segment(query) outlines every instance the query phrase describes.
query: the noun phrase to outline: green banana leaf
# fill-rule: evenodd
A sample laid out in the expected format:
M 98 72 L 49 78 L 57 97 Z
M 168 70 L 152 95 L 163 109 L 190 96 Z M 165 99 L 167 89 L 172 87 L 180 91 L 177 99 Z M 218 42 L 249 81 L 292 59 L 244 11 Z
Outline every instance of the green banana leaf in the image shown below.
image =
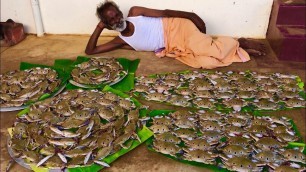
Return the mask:
M 135 73 L 138 67 L 140 60 L 138 59 L 134 60 L 130 60 L 125 58 L 117 58 L 116 60 L 121 64 L 124 69 L 124 70 L 128 72 L 126 76 L 119 82 L 111 86 L 114 88 L 122 91 L 127 92 L 134 88 L 134 83 Z M 54 66 L 63 70 L 69 73 L 70 75 L 71 71 L 75 68 L 75 65 L 88 61 L 91 58 L 83 56 L 78 56 L 76 60 L 75 61 L 67 59 L 59 59 L 55 60 L 54 65 Z M 88 85 L 89 89 L 98 88 L 102 88 L 107 84 L 101 84 L 97 85 Z M 67 85 L 67 89 L 75 89 L 80 88 L 69 83 Z
M 110 155 L 102 160 L 108 164 L 109 164 L 114 161 L 121 156 L 127 153 L 144 142 L 152 136 L 153 136 L 153 134 L 145 125 L 141 130 L 137 131 L 137 133 L 141 141 L 140 143 L 138 140 L 128 140 L 133 143 L 129 149 L 125 149 L 123 148 L 114 154 Z M 66 169 L 70 172 L 92 172 L 101 170 L 101 169 L 105 167 L 95 164 L 93 164 L 89 166 L 71 168 Z M 119 90 L 113 89 L 113 88 L 109 86 L 105 86 L 102 91 L 108 91 L 113 93 L 121 97 L 125 98 L 129 98 L 130 96 L 126 94 Z M 147 109 L 141 109 L 141 104 L 136 99 L 132 98 L 131 99 L 138 108 L 140 108 L 140 115 L 138 116 L 142 117 L 146 116 L 148 111 Z M 30 166 L 34 172 L 46 172 L 49 170 L 46 168 L 38 167 L 37 168 L 35 164 L 31 164 Z M 29 108 L 26 108 L 17 114 L 18 118 L 19 117 L 29 112 Z
M 178 155 L 177 157 L 165 154 L 159 153 L 167 157 L 180 162 L 187 164 L 201 167 L 209 169 L 216 172 L 229 172 L 230 170 L 223 168 L 219 167 L 215 165 L 206 164 L 197 162 L 185 160 L 181 159 Z M 303 141 L 301 135 L 292 119 L 290 122 L 292 124 L 293 130 L 294 130 L 296 134 L 300 139 L 298 142 L 289 142 L 287 148 L 303 147 L 305 148 L 306 144 Z M 174 110 L 152 110 L 152 111 L 148 113 L 149 118 L 150 117 L 159 116 L 165 116 L 172 112 L 174 112 Z M 152 147 L 154 137 L 150 137 L 146 142 L 147 148 L 151 151 L 156 152 Z M 254 116 L 267 116 L 269 115 L 264 115 L 257 111 L 258 112 L 253 113 Z M 222 159 L 218 158 L 216 160 L 217 163 L 220 163 Z M 153 121 L 150 119 L 147 124 L 148 128 L 150 126 L 150 122 Z M 304 153 L 306 156 L 306 149 L 304 149 L 303 154 Z M 264 168 L 263 171 L 267 171 L 268 169 Z M 225 140 L 221 140 L 224 141 L 226 141 L 226 137 Z
M 121 156 L 127 153 L 144 142 L 152 136 L 153 134 L 148 128 L 144 126 L 143 129 L 137 132 L 138 135 L 141 140 L 141 142 L 140 142 L 137 140 L 133 140 L 132 146 L 128 149 L 123 149 L 123 148 L 114 154 L 110 155 L 103 159 L 103 161 L 109 164 L 117 159 Z M 69 168 L 68 171 L 71 172 L 89 172 L 98 171 L 102 169 L 104 167 L 96 164 L 94 164 L 92 165 L 87 167 Z
M 21 62 L 20 65 L 20 70 L 25 70 L 37 67 L 46 68 L 50 68 L 54 70 L 58 73 L 58 77 L 61 81 L 61 83 L 56 89 L 53 93 L 47 93 L 42 95 L 38 100 L 39 101 L 43 100 L 52 96 L 58 91 L 66 85 L 68 80 L 70 77 L 70 73 L 65 72 L 65 71 L 60 68 L 54 67 L 55 66 L 50 66 L 38 64 L 34 64 L 25 62 Z M 29 101 L 25 104 L 27 105 L 31 105 L 29 104 L 35 103 L 33 101 Z

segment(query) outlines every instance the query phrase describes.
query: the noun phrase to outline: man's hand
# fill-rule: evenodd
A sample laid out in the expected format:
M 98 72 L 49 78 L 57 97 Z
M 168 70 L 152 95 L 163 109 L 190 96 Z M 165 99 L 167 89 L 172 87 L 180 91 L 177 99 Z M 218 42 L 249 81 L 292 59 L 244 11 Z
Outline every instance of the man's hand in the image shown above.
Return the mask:
M 102 21 L 100 21 L 97 26 L 98 27 L 103 30 L 106 26 Z

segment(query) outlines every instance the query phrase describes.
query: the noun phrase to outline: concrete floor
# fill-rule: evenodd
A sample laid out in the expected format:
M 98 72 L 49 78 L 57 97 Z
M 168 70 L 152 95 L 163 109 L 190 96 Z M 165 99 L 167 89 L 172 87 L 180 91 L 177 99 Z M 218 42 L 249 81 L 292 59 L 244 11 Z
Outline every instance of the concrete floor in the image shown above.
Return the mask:
M 84 52 L 89 36 L 54 35 L 47 35 L 41 38 L 29 34 L 26 39 L 20 43 L 12 47 L 1 47 L 1 73 L 19 68 L 19 63 L 23 61 L 33 63 L 52 65 L 55 59 L 74 59 L 79 55 L 85 55 Z M 175 161 L 167 158 L 159 154 L 148 151 L 145 145 L 141 145 L 131 152 L 120 158 L 112 164 L 110 168 L 105 169 L 105 171 L 182 171 L 209 171 L 206 169 L 184 164 Z M 266 56 L 253 58 L 249 62 L 232 64 L 232 66 L 216 69 L 222 71 L 237 70 L 241 71 L 250 70 L 260 72 L 279 72 L 295 74 L 300 76 L 305 83 L 305 75 L 306 63 L 301 62 L 279 61 L 265 40 L 261 41 L 266 44 L 268 51 Z M 170 58 L 156 58 L 152 52 L 137 52 L 129 50 L 116 50 L 111 52 L 100 54 L 95 56 L 102 56 L 125 57 L 129 59 L 141 59 L 136 75 L 146 75 L 155 73 L 170 72 L 174 72 L 183 70 L 194 69 Z M 0 163 L 1 171 L 5 171 L 6 166 L 10 158 L 7 152 L 6 144 L 6 140 L 8 136 L 7 129 L 12 126 L 17 112 L 6 112 L 0 114 L 1 148 Z M 296 110 L 276 112 L 268 114 L 280 114 L 289 117 L 293 119 L 302 135 L 304 140 L 306 140 L 306 132 L 305 128 L 306 120 L 305 108 Z M 143 104 L 150 105 L 150 109 L 177 109 L 179 108 L 169 106 L 141 101 Z M 25 169 L 17 164 L 13 164 L 11 171 L 25 172 L 30 170 Z M 110 37 L 104 37 L 99 39 L 99 43 L 103 43 L 113 38 Z

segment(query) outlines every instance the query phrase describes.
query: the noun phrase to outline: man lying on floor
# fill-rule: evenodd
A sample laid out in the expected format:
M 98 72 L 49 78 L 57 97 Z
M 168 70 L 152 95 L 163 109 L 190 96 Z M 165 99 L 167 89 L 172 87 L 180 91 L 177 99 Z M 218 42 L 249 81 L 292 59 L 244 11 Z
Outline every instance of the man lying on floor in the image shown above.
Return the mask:
M 206 29 L 204 21 L 200 17 L 194 13 L 170 10 L 158 10 L 141 7 L 132 7 L 129 11 L 127 19 L 123 20 L 123 14 L 115 3 L 111 1 L 106 1 L 97 7 L 97 16 L 101 19 L 90 38 L 85 51 L 88 54 L 95 54 L 109 51 L 120 48 L 132 49 L 138 51 L 154 51 L 158 57 L 172 57 L 186 64 L 195 68 L 199 68 L 210 69 L 218 67 L 227 66 L 234 62 L 245 62 L 250 60 L 249 54 L 255 56 L 264 55 L 264 48 L 262 44 L 241 38 L 237 40 L 230 37 L 221 36 L 215 39 L 206 34 Z M 112 40 L 102 45 L 97 45 L 97 41 L 101 33 L 104 28 L 118 31 L 121 33 Z

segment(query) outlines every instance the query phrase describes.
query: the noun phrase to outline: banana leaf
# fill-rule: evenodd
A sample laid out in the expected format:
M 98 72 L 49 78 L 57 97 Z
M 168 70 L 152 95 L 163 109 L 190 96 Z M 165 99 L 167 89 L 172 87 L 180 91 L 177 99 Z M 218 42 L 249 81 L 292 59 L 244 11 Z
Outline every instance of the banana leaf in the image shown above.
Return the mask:
M 56 71 L 58 75 L 58 77 L 61 81 L 61 84 L 51 93 L 47 93 L 42 95 L 38 100 L 39 101 L 40 101 L 55 95 L 62 91 L 67 83 L 68 79 L 70 78 L 70 74 L 66 72 L 59 68 L 52 66 L 43 65 L 39 64 L 34 64 L 25 62 L 21 62 L 20 65 L 20 70 L 25 70 L 37 67 L 46 68 L 50 68 Z M 25 105 L 29 105 L 35 102 L 32 101 L 29 101 L 25 103 L 27 104 Z
M 144 142 L 152 136 L 153 134 L 145 125 L 142 129 L 137 131 L 137 133 L 141 141 L 140 143 L 138 140 L 130 140 L 126 142 L 132 142 L 132 144 L 130 148 L 129 149 L 125 149 L 123 148 L 114 154 L 110 155 L 103 159 L 105 163 L 109 164 L 117 159 L 121 156 L 127 153 Z M 68 168 L 67 171 L 72 172 L 89 172 L 98 171 L 105 167 L 95 164 L 91 164 L 93 165 L 88 166 L 72 168 Z M 108 91 L 113 93 L 123 98 L 129 98 L 129 95 L 126 94 L 119 90 L 113 89 L 113 88 L 109 86 L 105 86 L 103 90 L 104 91 Z M 136 99 L 132 98 L 131 99 L 138 108 L 140 108 L 139 116 L 142 117 L 146 116 L 148 111 L 146 110 L 148 109 L 141 109 L 141 105 Z M 46 168 L 38 167 L 37 168 L 35 164 L 31 164 L 30 166 L 34 172 L 46 172 L 49 170 Z M 29 112 L 29 108 L 26 108 L 17 114 L 18 118 L 19 117 Z M 10 128 L 9 130 L 10 136 L 12 131 Z
M 201 167 L 209 169 L 216 172 L 222 171 L 220 172 L 229 172 L 230 170 L 214 165 L 207 164 L 191 161 L 186 160 L 182 159 L 178 154 L 178 156 L 174 156 L 160 153 L 161 154 L 167 157 L 180 162 L 187 164 Z M 300 139 L 298 142 L 289 142 L 287 147 L 285 148 L 292 148 L 303 147 L 305 148 L 306 145 L 303 141 L 301 135 L 292 119 L 290 122 L 292 125 L 292 127 L 296 134 Z M 148 113 L 149 118 L 150 117 L 159 116 L 165 116 L 172 112 L 174 112 L 174 110 L 152 110 L 152 111 Z M 153 141 L 154 137 L 150 137 L 146 142 L 147 148 L 151 151 L 159 153 L 159 152 L 155 151 L 152 146 L 153 146 Z M 255 116 L 267 116 L 269 115 L 264 115 L 257 111 L 252 114 Z M 150 119 L 147 124 L 148 128 L 151 124 L 152 119 Z M 217 163 L 221 163 L 221 159 L 217 157 L 216 161 Z M 303 152 L 306 156 L 306 149 L 304 149 L 303 148 Z M 265 168 L 261 171 L 266 171 L 269 169 Z M 226 138 L 222 138 L 223 140 L 221 141 L 226 141 Z M 303 164 L 299 164 L 302 165 L 303 167 Z
M 141 142 L 140 142 L 137 140 L 133 140 L 132 146 L 128 149 L 123 149 L 123 148 L 114 154 L 110 155 L 103 159 L 103 161 L 109 164 L 117 159 L 121 156 L 127 153 L 144 142 L 154 134 L 148 129 L 148 128 L 144 126 L 143 129 L 137 132 L 138 135 L 141 140 Z M 87 167 L 69 168 L 68 171 L 71 172 L 89 172 L 98 171 L 102 169 L 104 167 L 96 164 L 94 164 L 92 165 Z
M 141 141 L 140 143 L 138 140 L 132 140 L 133 143 L 129 149 L 123 149 L 123 148 L 117 152 L 104 158 L 103 161 L 109 164 L 113 162 L 120 157 L 129 152 L 144 142 L 152 136 L 154 134 L 145 126 L 141 129 L 143 130 L 139 130 L 137 133 Z M 68 168 L 67 171 L 72 172 L 91 172 L 98 171 L 104 168 L 105 167 L 95 164 L 91 164 L 93 165 L 82 167 L 72 168 Z M 48 172 L 49 170 L 48 168 L 38 167 L 37 168 L 36 164 L 29 164 L 31 168 L 34 172 Z M 11 136 L 12 136 L 12 128 L 8 128 L 8 131 Z
M 251 104 L 244 106 L 241 109 L 241 111 L 248 112 L 258 111 L 261 112 L 268 112 L 272 111 L 287 110 L 304 108 L 306 107 L 295 107 L 291 108 L 287 107 L 286 106 L 284 102 L 279 102 L 279 108 L 277 109 L 269 110 L 257 109 L 259 108 Z M 300 90 L 297 94 L 302 98 L 305 100 L 306 100 L 306 94 L 304 90 L 304 84 L 303 82 L 299 76 L 297 76 L 296 79 L 297 85 L 301 91 Z M 229 112 L 233 110 L 233 108 L 229 108 L 225 107 L 226 106 L 221 103 L 217 102 L 216 104 L 215 102 L 215 110 L 221 111 L 225 111 Z M 171 74 L 169 73 L 159 73 L 161 74 L 156 74 L 148 75 L 148 77 L 153 78 L 157 78 L 161 75 Z M 139 98 L 144 99 L 144 94 L 139 92 L 134 92 L 133 95 Z M 178 74 L 185 74 L 192 73 L 192 71 L 188 70 L 183 70 L 185 71 L 175 72 Z M 245 76 L 248 78 L 250 78 L 252 73 L 250 70 L 246 70 L 248 71 L 245 71 Z M 192 103 L 190 107 L 188 108 L 197 109 L 203 109 L 207 110 L 208 109 L 198 107 Z M 165 101 L 161 103 L 168 105 L 177 106 L 179 105 L 174 105 L 169 102 Z M 211 73 L 209 74 L 216 72 L 212 70 L 208 71 L 203 70 L 202 72 Z M 255 99 L 253 98 L 251 99 L 243 99 L 246 101 L 251 102 Z M 185 83 L 183 87 L 188 86 L 188 83 Z M 218 99 L 218 101 L 221 101 L 223 99 Z
M 120 63 L 125 71 L 127 71 L 127 75 L 120 81 L 112 86 L 114 88 L 122 91 L 127 92 L 134 88 L 134 83 L 135 73 L 138 67 L 138 65 L 140 61 L 139 59 L 134 60 L 130 60 L 125 58 L 117 58 L 116 60 Z M 67 72 L 70 74 L 71 72 L 75 67 L 75 65 L 91 60 L 90 59 L 89 57 L 82 56 L 78 56 L 76 60 L 74 61 L 65 59 L 61 59 L 55 60 L 54 66 L 58 67 Z M 103 88 L 106 84 L 100 84 L 98 85 L 85 85 L 89 87 L 86 89 Z M 69 83 L 67 85 L 67 89 L 75 89 L 80 88 Z

